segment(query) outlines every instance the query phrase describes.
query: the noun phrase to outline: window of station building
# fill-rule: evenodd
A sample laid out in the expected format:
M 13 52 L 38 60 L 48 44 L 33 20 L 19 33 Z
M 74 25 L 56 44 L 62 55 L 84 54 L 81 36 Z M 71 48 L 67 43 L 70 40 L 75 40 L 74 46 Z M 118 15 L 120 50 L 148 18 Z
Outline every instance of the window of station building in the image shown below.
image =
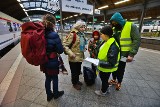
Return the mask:
M 7 22 L 8 27 L 10 32 L 14 31 L 13 30 L 11 23 L 12 22 Z

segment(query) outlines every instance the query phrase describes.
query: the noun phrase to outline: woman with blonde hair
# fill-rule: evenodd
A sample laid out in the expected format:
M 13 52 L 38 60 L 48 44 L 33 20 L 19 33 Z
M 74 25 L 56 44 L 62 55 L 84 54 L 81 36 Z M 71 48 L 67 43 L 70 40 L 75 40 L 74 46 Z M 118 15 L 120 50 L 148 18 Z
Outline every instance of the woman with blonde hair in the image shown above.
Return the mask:
M 83 61 L 84 57 L 84 53 L 85 49 L 86 41 L 85 37 L 84 32 L 86 25 L 85 27 L 85 22 L 81 20 L 77 21 L 73 26 L 73 28 L 67 37 L 67 38 L 64 39 L 63 44 L 65 53 L 69 56 L 68 57 L 71 73 L 71 80 L 74 88 L 78 90 L 81 90 L 82 82 L 79 81 L 79 76 L 81 72 L 81 65 Z M 74 40 L 74 44 L 73 42 Z

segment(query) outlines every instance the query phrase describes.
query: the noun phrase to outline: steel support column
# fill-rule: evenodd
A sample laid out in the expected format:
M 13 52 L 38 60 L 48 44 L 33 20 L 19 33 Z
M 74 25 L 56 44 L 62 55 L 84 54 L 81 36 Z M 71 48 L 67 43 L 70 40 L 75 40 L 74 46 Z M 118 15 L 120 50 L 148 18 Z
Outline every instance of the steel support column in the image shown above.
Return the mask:
M 141 15 L 139 27 L 139 31 L 140 33 L 143 25 L 144 18 L 146 13 L 146 7 L 147 3 L 146 0 L 144 1 L 146 2 L 144 2 Z

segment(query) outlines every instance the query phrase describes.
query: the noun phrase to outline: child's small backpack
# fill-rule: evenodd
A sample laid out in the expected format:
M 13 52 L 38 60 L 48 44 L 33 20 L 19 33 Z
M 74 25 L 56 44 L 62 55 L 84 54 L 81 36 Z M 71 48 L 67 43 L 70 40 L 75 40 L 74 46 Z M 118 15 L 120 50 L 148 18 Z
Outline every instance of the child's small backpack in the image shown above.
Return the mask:
M 45 33 L 45 29 L 44 25 L 40 22 L 27 22 L 23 24 L 22 23 L 21 41 L 21 47 L 22 55 L 24 56 L 28 63 L 36 66 L 46 63 L 48 60 L 48 58 L 46 52 L 46 44 Z

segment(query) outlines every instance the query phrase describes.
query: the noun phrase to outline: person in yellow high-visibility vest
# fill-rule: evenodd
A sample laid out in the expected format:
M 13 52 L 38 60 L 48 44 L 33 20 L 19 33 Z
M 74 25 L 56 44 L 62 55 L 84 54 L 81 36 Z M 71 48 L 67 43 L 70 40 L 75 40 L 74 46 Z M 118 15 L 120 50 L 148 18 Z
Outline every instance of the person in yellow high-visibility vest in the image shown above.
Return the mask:
M 116 84 L 116 90 L 120 90 L 121 89 L 121 85 L 123 78 L 123 77 L 125 70 L 126 62 L 132 62 L 134 57 L 137 53 L 139 48 L 141 39 L 140 34 L 136 25 L 131 22 L 129 22 L 123 19 L 123 18 L 119 12 L 116 12 L 111 18 L 110 20 L 111 24 L 114 29 L 114 35 L 113 35 L 120 47 L 121 51 L 121 59 L 119 63 L 118 70 L 116 72 L 112 73 L 113 78 L 114 79 L 109 82 L 111 84 Z M 117 79 L 118 81 L 115 80 Z
M 100 90 L 97 90 L 94 92 L 98 95 L 105 96 L 107 94 L 108 90 L 108 86 L 109 86 L 108 82 L 107 82 L 110 76 L 110 74 L 118 69 L 118 65 L 120 57 L 120 51 L 118 43 L 117 43 L 112 35 L 113 35 L 113 31 L 111 27 L 110 26 L 106 26 L 104 27 L 100 30 L 101 34 L 101 38 L 105 41 L 104 42 L 101 46 L 99 50 L 98 55 L 99 63 L 97 68 L 99 72 L 99 76 L 100 76 L 102 82 L 102 86 Z

